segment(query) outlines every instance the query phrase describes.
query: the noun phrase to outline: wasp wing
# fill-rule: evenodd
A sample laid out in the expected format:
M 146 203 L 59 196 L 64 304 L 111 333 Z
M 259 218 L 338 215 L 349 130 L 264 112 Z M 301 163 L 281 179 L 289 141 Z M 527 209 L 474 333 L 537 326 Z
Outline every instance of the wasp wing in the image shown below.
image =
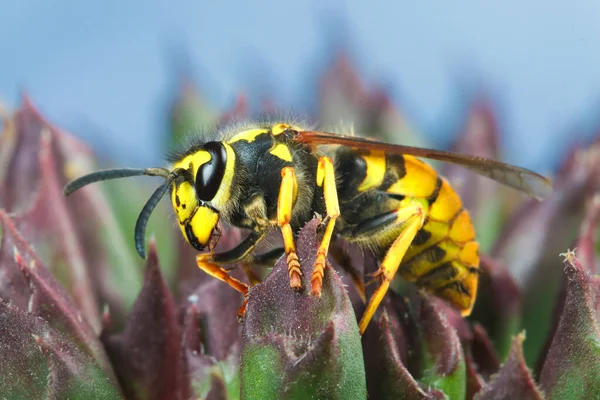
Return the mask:
M 385 143 L 365 138 L 341 135 L 332 133 L 315 131 L 299 131 L 295 137 L 296 141 L 312 146 L 327 145 L 338 145 L 357 149 L 364 148 L 381 151 L 388 153 L 402 154 L 442 161 L 462 166 L 505 185 L 524 192 L 537 199 L 544 199 L 552 194 L 552 183 L 546 178 L 530 170 L 493 160 L 475 156 L 466 155 L 445 151 Z

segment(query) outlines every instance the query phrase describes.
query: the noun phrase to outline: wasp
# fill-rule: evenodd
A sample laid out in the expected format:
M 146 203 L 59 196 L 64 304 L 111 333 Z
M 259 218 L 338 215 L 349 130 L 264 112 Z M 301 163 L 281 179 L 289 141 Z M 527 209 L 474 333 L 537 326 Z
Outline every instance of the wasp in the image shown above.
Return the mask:
M 479 249 L 472 222 L 458 195 L 445 178 L 441 177 L 423 158 L 457 164 L 539 199 L 551 194 L 551 181 L 531 171 L 494 160 L 430 149 L 389 144 L 361 137 L 305 129 L 290 123 L 260 123 L 244 128 L 221 132 L 221 140 L 205 141 L 198 139 L 181 151 L 170 156 L 170 168 L 114 169 L 95 172 L 70 182 L 65 189 L 66 196 L 92 182 L 142 175 L 163 177 L 164 181 L 155 191 L 142 209 L 135 227 L 135 245 L 140 257 L 145 258 L 145 228 L 155 206 L 168 191 L 181 232 L 188 243 L 201 253 L 196 256 L 197 267 L 210 275 L 223 281 L 247 297 L 249 285 L 232 277 L 224 265 L 252 259 L 255 247 L 273 227 L 281 231 L 283 247 L 279 254 L 286 257 L 291 289 L 302 290 L 302 267 L 296 252 L 295 239 L 300 228 L 317 214 L 324 216 L 325 229 L 318 248 L 310 283 L 310 294 L 319 297 L 331 240 L 339 237 L 375 252 L 380 262 L 375 275 L 379 285 L 369 300 L 359 324 L 360 334 L 364 332 L 397 273 L 404 279 L 449 302 L 465 316 L 470 314 L 476 298 L 479 270 Z M 220 221 L 249 231 L 248 235 L 234 248 L 218 253 L 213 250 L 220 236 Z

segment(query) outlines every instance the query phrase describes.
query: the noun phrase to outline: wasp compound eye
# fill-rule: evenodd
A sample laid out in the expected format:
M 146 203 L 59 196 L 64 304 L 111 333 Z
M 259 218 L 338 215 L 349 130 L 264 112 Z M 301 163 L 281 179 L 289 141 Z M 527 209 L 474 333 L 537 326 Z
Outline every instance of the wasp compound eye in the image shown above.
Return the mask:
M 209 201 L 213 199 L 219 189 L 226 167 L 227 155 L 226 150 L 221 142 L 208 142 L 204 145 L 204 149 L 209 152 L 211 156 L 211 160 L 206 163 L 201 165 L 196 175 L 195 188 L 198 199 L 202 201 Z

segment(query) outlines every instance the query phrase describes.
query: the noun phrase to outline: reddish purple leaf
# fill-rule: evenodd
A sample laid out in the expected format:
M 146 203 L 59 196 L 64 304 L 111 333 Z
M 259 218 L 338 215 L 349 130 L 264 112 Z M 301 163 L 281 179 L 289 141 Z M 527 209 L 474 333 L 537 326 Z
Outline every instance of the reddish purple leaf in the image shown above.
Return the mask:
M 471 357 L 473 362 L 476 364 L 477 370 L 483 377 L 487 378 L 498 371 L 500 366 L 500 362 L 493 345 L 484 328 L 480 324 L 476 323 L 473 327 L 473 336 L 469 343 Z
M 15 223 L 28 242 L 32 243 L 53 272 L 72 295 L 85 317 L 97 331 L 100 327 L 98 295 L 108 300 L 114 310 L 126 302 L 122 300 L 127 291 L 118 289 L 122 287 L 135 287 L 135 281 L 125 272 L 116 279 L 108 260 L 111 254 L 124 263 L 133 264 L 132 258 L 125 249 L 122 236 L 104 198 L 98 188 L 90 187 L 77 192 L 67 201 L 63 194 L 63 187 L 68 180 L 90 171 L 93 167 L 91 153 L 84 145 L 45 121 L 29 100 L 25 98 L 23 106 L 14 114 L 9 125 L 9 134 L 2 136 L 0 147 L 11 151 L 2 151 L 0 165 L 6 165 L 6 174 L 0 181 L 0 202 L 6 210 L 13 214 Z
M 524 359 L 522 346 L 524 339 L 524 334 L 519 334 L 515 338 L 507 360 L 502 366 L 498 374 L 492 377 L 491 382 L 479 393 L 475 397 L 476 400 L 498 400 L 511 399 L 534 400 L 542 400 L 544 397 L 536 385 Z
M 438 307 L 435 306 L 430 295 L 422 294 L 423 296 L 420 309 L 419 320 L 424 345 L 426 346 L 425 350 L 431 358 L 436 369 L 435 373 L 442 376 L 453 374 L 464 361 L 462 347 L 456 331 L 450 324 L 444 314 L 440 312 Z
M 468 351 L 465 354 L 466 378 L 466 399 L 469 400 L 473 399 L 476 393 L 477 393 L 485 386 L 485 382 L 483 378 L 475 366 L 471 356 Z
M 464 398 L 466 394 L 467 380 L 465 363 L 462 346 L 457 333 L 445 316 L 434 303 L 431 295 L 421 292 L 421 299 L 418 319 L 421 332 L 423 363 L 423 375 L 419 381 L 424 385 L 429 385 L 444 392 L 448 396 L 452 398 Z
M 416 322 L 410 313 L 407 301 L 394 293 L 389 291 L 375 317 L 371 322 L 362 339 L 369 398 L 437 399 L 442 394 L 436 390 L 430 391 L 419 384 L 415 377 L 420 375 L 420 335 Z
M 185 311 L 183 319 L 182 356 L 183 358 L 182 363 L 185 369 L 184 374 L 188 376 L 191 384 L 192 389 L 198 398 L 215 399 L 227 399 L 226 386 L 224 374 L 217 358 L 207 353 L 207 346 L 203 343 L 206 339 L 203 330 L 210 328 L 201 319 L 201 315 L 198 310 L 199 300 L 196 295 L 194 299 L 190 299 Z M 221 363 L 225 362 L 231 370 L 237 369 L 239 361 L 239 348 L 240 344 L 238 340 L 235 347 L 235 352 L 229 355 L 227 360 L 220 359 Z M 239 325 L 236 320 L 236 332 Z
M 94 357 L 103 367 L 111 378 L 114 374 L 101 344 L 92 329 L 71 297 L 48 270 L 45 265 L 17 231 L 11 219 L 6 215 L 4 211 L 0 210 L 0 225 L 2 229 L 2 243 L 0 259 L 0 272 L 4 277 L 0 282 L 7 285 L 0 293 L 0 297 L 33 315 L 41 317 L 48 322 L 51 327 L 69 336 L 85 351 Z M 12 280 L 4 281 L 9 276 L 13 276 Z M 8 258 L 9 252 L 13 254 L 12 259 Z
M 193 312 L 197 321 L 201 345 L 205 352 L 218 360 L 225 360 L 233 356 L 238 358 L 241 345 L 241 326 L 237 320 L 237 312 L 244 299 L 240 293 L 232 289 L 224 283 L 211 277 L 211 280 L 201 285 L 187 300 L 187 309 Z M 192 339 L 193 335 L 187 338 Z
M 477 299 L 472 315 L 472 319 L 480 322 L 493 340 L 501 358 L 505 358 L 510 350 L 513 337 L 517 334 L 520 326 L 521 302 L 521 296 L 520 289 L 514 280 L 511 274 L 503 263 L 486 256 L 481 255 L 481 271 Z
M 548 351 L 540 376 L 540 385 L 551 398 L 594 398 L 600 396 L 600 326 L 597 316 L 597 296 L 596 292 L 600 287 L 597 276 L 591 277 L 572 252 L 568 251 L 565 255 L 565 272 L 567 279 L 567 292 L 561 318 Z
M 105 374 L 103 369 L 94 358 L 82 349 L 67 336 L 54 329 L 43 319 L 0 301 L 0 359 L 5 361 L 0 364 L 0 395 L 4 398 L 79 398 L 112 399 L 120 397 L 118 386 L 115 381 Z
M 180 326 L 177 319 L 176 306 L 160 271 L 155 244 L 151 240 L 148 253 L 148 258 L 143 287 L 134 305 L 123 332 L 118 334 L 103 333 L 102 339 L 127 397 L 133 399 L 180 399 L 187 398 L 189 391 L 189 381 L 183 373 L 186 369 L 182 364 Z

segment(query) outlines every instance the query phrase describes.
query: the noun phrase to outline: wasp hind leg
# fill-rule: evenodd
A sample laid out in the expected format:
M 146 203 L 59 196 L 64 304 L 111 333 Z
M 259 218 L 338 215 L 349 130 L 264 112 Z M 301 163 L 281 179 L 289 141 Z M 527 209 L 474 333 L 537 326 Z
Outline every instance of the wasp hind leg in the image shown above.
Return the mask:
M 409 204 L 398 209 L 389 214 L 383 214 L 381 224 L 389 225 L 390 228 L 395 227 L 401 227 L 401 231 L 388 250 L 379 268 L 374 275 L 381 282 L 379 287 L 375 291 L 368 303 L 364 313 L 359 323 L 360 335 L 364 333 L 370 321 L 389 288 L 390 283 L 396 275 L 403 258 L 407 250 L 413 241 L 417 233 L 423 225 L 425 218 L 425 211 L 420 204 Z M 390 217 L 394 217 L 390 222 Z
M 316 182 L 319 187 L 322 187 L 324 196 L 327 216 L 327 226 L 318 250 L 311 279 L 311 294 L 320 298 L 321 295 L 325 264 L 329 248 L 335 225 L 335 222 L 340 213 L 333 163 L 329 157 L 321 157 L 318 162 Z
M 284 167 L 281 171 L 282 178 L 280 188 L 278 199 L 277 219 L 278 225 L 282 233 L 284 245 L 284 249 L 286 256 L 291 289 L 300 290 L 302 287 L 302 274 L 300 265 L 295 246 L 293 231 L 290 223 L 292 212 L 294 196 L 297 191 L 297 183 L 295 173 L 293 167 Z

